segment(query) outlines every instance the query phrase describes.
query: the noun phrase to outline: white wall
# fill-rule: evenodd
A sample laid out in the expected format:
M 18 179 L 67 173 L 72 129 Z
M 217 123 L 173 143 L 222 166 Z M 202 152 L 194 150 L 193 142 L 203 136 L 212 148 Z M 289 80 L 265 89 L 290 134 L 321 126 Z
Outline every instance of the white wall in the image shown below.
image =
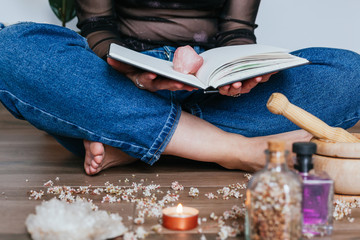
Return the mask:
M 258 14 L 257 23 L 260 25 L 256 31 L 259 43 L 264 43 L 294 49 L 312 46 L 321 46 L 343 48 L 352 50 L 360 53 L 360 0 L 262 0 Z
M 48 5 L 48 0 L 0 0 L 0 22 L 8 24 L 15 23 L 21 21 L 29 21 L 50 23 L 54 24 L 61 25 L 61 22 L 55 15 L 52 11 L 49 4 Z M 77 20 L 75 19 L 68 23 L 67 22 L 67 27 L 72 29 L 77 30 L 76 25 Z
M 259 26 L 256 32 L 259 43 L 283 47 L 293 50 L 300 48 L 312 46 L 323 46 L 349 49 L 360 53 L 360 0 L 262 0 L 257 20 Z M 0 0 L 0 22 L 13 23 L 20 21 L 25 21 L 46 22 L 61 25 L 60 22 L 51 11 L 47 0 Z M 68 27 L 76 30 L 76 19 L 67 24 Z

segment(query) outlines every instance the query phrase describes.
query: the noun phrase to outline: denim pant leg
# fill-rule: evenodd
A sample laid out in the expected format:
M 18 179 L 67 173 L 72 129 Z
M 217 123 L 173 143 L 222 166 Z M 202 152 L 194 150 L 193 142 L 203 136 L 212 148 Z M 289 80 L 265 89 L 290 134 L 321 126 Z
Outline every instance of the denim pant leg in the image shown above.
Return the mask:
M 321 48 L 309 48 L 294 52 L 294 54 L 307 58 L 312 64 L 298 67 L 282 71 L 272 77 L 268 82 L 259 84 L 249 94 L 244 94 L 237 98 L 232 98 L 221 96 L 213 96 L 207 101 L 200 103 L 201 114 L 204 119 L 227 131 L 241 134 L 249 137 L 266 135 L 280 133 L 298 129 L 298 127 L 286 118 L 282 116 L 273 114 L 266 108 L 266 104 L 270 96 L 273 92 L 279 92 L 288 97 L 289 101 L 316 116 L 331 126 L 345 128 L 351 127 L 359 121 L 360 111 L 360 55 L 350 51 L 337 49 Z
M 181 107 L 172 101 L 171 92 L 159 94 L 153 93 L 139 89 L 128 79 L 113 69 L 104 61 L 98 57 L 89 49 L 85 39 L 75 32 L 65 28 L 47 24 L 22 23 L 6 27 L 0 31 L 0 99 L 3 104 L 15 117 L 26 120 L 36 127 L 49 133 L 54 136 L 62 136 L 61 141 L 69 142 L 68 139 L 86 139 L 99 142 L 119 148 L 130 155 L 151 164 L 159 158 L 174 132 L 181 113 Z

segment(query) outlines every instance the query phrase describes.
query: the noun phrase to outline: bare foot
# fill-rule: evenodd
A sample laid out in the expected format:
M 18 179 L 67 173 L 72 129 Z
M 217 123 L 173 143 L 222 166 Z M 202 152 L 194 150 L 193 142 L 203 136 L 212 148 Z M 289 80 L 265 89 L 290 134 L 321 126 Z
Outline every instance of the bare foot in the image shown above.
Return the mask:
M 243 136 L 239 136 L 243 139 L 239 142 L 241 142 L 241 146 L 239 147 L 238 158 L 231 161 L 217 162 L 217 163 L 226 168 L 231 169 L 239 169 L 252 172 L 259 170 L 265 166 L 266 161 L 266 157 L 264 152 L 267 148 L 267 142 L 272 139 L 277 140 L 282 140 L 286 142 L 286 149 L 289 153 L 288 159 L 292 160 L 293 156 L 292 151 L 292 144 L 295 142 L 306 142 L 313 138 L 311 134 L 304 130 L 297 130 L 284 133 L 266 136 L 250 138 L 245 138 L 245 140 Z M 291 168 L 293 166 L 292 161 L 287 162 Z
M 99 142 L 95 142 L 84 140 L 84 145 L 86 152 L 85 158 L 84 165 L 85 172 L 89 175 L 93 175 L 98 173 L 102 170 L 115 166 L 128 164 L 138 160 L 126 154 L 122 151 L 120 149 L 109 146 Z

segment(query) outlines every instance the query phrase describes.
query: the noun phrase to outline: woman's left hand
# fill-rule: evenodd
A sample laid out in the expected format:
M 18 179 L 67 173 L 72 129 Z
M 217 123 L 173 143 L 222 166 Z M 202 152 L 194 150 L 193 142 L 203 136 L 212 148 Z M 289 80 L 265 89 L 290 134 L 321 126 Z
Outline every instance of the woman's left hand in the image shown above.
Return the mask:
M 177 81 L 161 77 L 156 74 L 151 72 L 147 72 L 116 60 L 107 57 L 108 64 L 121 73 L 127 76 L 138 88 L 153 92 L 161 90 L 168 90 L 172 91 L 183 90 L 191 91 L 193 90 L 197 90 L 198 88 L 191 86 L 185 84 Z
M 198 88 L 173 80 L 159 76 L 154 73 L 148 72 L 134 72 L 136 73 L 131 73 L 127 74 L 128 77 L 133 80 L 135 84 L 138 88 L 153 92 L 155 92 L 161 90 L 165 90 L 174 91 L 183 90 L 190 91 L 197 90 Z
M 243 94 L 248 93 L 256 86 L 260 83 L 267 82 L 273 74 L 278 73 L 276 72 L 272 73 L 271 73 L 253 78 L 247 80 L 242 82 L 237 82 L 227 85 L 223 86 L 219 88 L 219 93 L 223 95 L 235 97 L 241 96 L 239 95 Z

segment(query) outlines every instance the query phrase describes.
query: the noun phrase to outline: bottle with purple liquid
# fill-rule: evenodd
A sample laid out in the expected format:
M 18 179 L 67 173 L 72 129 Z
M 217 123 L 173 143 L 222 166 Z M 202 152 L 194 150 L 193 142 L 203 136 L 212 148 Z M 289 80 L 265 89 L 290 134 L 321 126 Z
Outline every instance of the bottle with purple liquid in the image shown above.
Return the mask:
M 315 172 L 313 169 L 312 156 L 316 151 L 316 144 L 311 142 L 298 142 L 293 144 L 293 152 L 296 153 L 296 163 L 295 167 L 298 171 L 303 181 L 303 200 L 302 204 L 303 218 L 303 233 L 313 235 L 331 235 L 333 227 L 333 220 L 332 216 L 333 212 L 333 181 L 326 172 Z

